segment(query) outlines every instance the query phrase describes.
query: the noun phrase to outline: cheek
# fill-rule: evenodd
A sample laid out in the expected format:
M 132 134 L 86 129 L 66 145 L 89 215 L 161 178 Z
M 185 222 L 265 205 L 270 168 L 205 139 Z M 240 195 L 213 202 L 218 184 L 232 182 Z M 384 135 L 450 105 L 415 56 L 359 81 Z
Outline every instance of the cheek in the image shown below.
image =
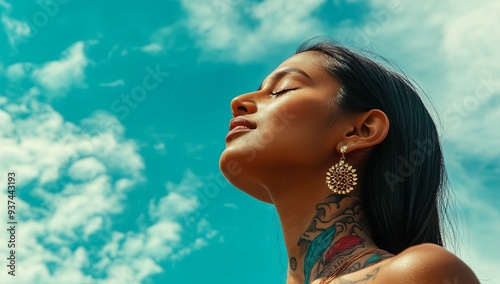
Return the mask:
M 248 169 L 284 167 L 294 165 L 311 165 L 319 162 L 331 154 L 327 142 L 328 131 L 327 124 L 329 112 L 323 100 L 281 100 L 279 103 L 267 105 L 259 109 L 253 118 L 257 121 L 257 129 L 244 134 L 230 142 L 221 156 L 221 168 L 233 164 L 238 163 L 244 170 Z
M 269 109 L 265 118 L 265 125 L 253 134 L 256 144 L 255 146 L 263 149 L 267 149 L 266 154 L 271 156 L 268 158 L 280 158 L 281 161 L 293 162 L 311 162 L 319 157 L 329 154 L 326 147 L 327 125 L 328 115 L 325 104 L 322 102 L 313 100 L 303 101 L 296 100 L 285 103 L 273 109 Z
M 271 152 L 272 156 L 279 158 L 280 161 L 291 163 L 313 163 L 326 154 L 325 147 L 325 139 L 320 128 L 305 122 L 303 120 L 289 126 L 285 131 L 276 133 L 271 137 L 275 138 L 267 144 L 267 149 Z

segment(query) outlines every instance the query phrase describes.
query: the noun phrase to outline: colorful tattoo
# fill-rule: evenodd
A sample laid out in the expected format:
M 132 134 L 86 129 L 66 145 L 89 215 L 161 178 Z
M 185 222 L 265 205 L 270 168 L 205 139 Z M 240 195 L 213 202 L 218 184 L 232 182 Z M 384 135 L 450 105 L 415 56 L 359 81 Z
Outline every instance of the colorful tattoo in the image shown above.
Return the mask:
M 355 280 L 351 280 L 339 279 L 340 283 L 343 284 L 352 284 L 361 283 L 365 283 L 369 280 L 374 280 L 376 276 L 380 269 L 380 267 L 378 267 L 368 273 L 366 273 L 364 277 L 360 279 Z
M 358 270 L 362 268 L 360 262 L 356 262 L 352 264 L 341 274 L 346 274 L 357 271 Z
M 295 257 L 292 257 L 290 260 L 290 268 L 294 271 L 295 271 L 297 266 L 297 262 Z
M 368 266 L 376 263 L 387 258 L 388 258 L 388 256 L 381 254 L 376 254 L 374 255 L 373 255 L 366 261 L 362 267 L 368 267 Z
M 335 235 L 336 229 L 334 226 L 325 230 L 313 240 L 310 244 L 305 257 L 304 262 L 304 267 L 305 283 L 309 283 L 310 274 L 312 270 L 314 265 L 321 259 L 321 256 L 324 252 L 330 245 L 334 235 Z
M 329 264 L 333 259 L 336 256 L 346 252 L 347 250 L 351 250 L 364 242 L 364 240 L 358 236 L 356 235 L 349 235 L 343 237 L 334 244 L 333 245 L 328 251 L 326 255 L 325 262 L 325 264 Z
M 353 206 L 341 206 L 341 202 L 347 196 L 332 195 L 328 197 L 326 202 L 316 206 L 317 212 L 306 232 L 300 237 L 298 245 L 307 247 L 306 254 L 304 260 L 304 267 L 305 283 L 309 283 L 313 271 L 316 277 L 330 273 L 347 260 L 349 255 L 355 250 L 364 246 L 364 240 L 356 233 L 363 231 L 363 226 L 358 222 L 361 211 L 359 203 Z M 342 210 L 341 207 L 347 208 Z

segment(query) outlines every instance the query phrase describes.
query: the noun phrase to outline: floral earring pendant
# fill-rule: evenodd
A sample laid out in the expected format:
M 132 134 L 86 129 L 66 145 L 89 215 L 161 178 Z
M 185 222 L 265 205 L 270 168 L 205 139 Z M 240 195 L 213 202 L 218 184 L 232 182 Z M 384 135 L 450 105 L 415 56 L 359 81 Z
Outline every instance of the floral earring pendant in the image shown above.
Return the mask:
M 345 154 L 349 146 L 345 145 L 341 147 L 341 157 L 339 162 L 331 167 L 326 174 L 326 183 L 328 187 L 333 193 L 338 194 L 346 194 L 353 190 L 355 185 L 357 185 L 357 178 L 356 169 L 353 169 L 349 164 L 345 162 Z

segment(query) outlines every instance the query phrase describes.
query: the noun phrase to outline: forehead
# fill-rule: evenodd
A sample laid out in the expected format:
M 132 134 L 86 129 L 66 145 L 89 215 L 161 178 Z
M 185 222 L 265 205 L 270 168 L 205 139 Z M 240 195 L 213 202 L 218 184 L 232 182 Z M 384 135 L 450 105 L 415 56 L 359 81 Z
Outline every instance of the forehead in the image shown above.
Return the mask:
M 324 73 L 324 75 L 328 75 L 327 74 L 324 69 L 323 64 L 325 60 L 325 56 L 321 53 L 316 51 L 305 51 L 307 52 L 302 52 L 294 55 L 284 61 L 277 67 L 275 71 L 286 68 L 298 68 L 308 73 L 311 77 L 312 73 Z
M 336 81 L 332 77 L 324 68 L 324 64 L 327 59 L 325 55 L 317 51 L 307 51 L 300 53 L 296 54 L 287 59 L 283 62 L 272 72 L 271 72 L 263 82 L 259 90 L 268 82 L 274 79 L 281 78 L 283 74 L 279 74 L 283 71 L 294 69 L 298 69 L 302 72 L 306 73 L 314 85 L 315 84 L 334 83 L 336 86 Z

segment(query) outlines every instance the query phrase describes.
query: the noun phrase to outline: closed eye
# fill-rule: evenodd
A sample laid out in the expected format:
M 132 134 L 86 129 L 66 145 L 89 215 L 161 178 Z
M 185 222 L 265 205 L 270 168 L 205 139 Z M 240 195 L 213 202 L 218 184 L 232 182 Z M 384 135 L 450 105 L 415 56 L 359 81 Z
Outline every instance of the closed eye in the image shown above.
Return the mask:
M 289 89 L 285 89 L 280 91 L 274 92 L 269 93 L 273 96 L 279 96 L 287 92 L 292 91 L 298 89 L 296 88 L 291 88 Z

